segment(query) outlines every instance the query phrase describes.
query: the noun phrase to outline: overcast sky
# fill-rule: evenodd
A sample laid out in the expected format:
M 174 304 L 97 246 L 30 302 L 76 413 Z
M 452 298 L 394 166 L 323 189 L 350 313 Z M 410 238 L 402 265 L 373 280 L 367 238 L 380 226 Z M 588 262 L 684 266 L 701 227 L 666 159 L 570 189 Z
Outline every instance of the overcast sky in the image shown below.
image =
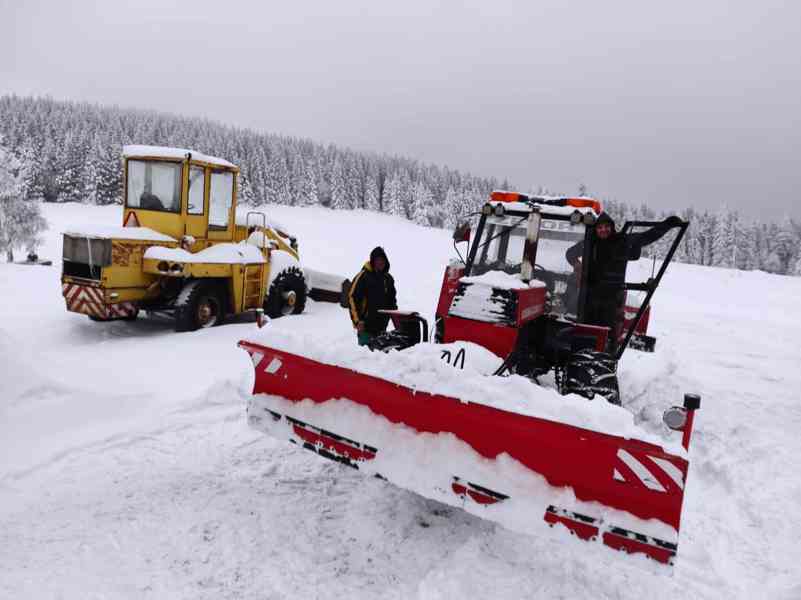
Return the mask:
M 574 193 L 583 182 L 592 194 L 652 206 L 718 208 L 724 201 L 752 216 L 776 220 L 787 214 L 801 219 L 801 2 L 749 1 L 594 2 L 544 1 L 412 2 L 333 2 L 188 2 L 179 7 L 167 2 L 44 2 L 0 0 L 0 94 L 39 95 L 204 116 L 227 123 L 365 150 L 401 154 L 479 174 L 507 178 L 523 191 L 541 185 L 557 193 Z

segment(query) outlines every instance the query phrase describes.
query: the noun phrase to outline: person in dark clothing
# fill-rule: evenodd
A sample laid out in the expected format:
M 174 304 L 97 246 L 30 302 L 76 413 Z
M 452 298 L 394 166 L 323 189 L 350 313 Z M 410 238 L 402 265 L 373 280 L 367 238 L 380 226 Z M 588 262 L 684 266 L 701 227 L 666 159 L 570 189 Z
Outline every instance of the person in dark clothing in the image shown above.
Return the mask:
M 386 330 L 390 317 L 377 311 L 397 308 L 396 291 L 393 277 L 389 274 L 390 264 L 386 254 L 382 247 L 376 247 L 371 252 L 370 259 L 354 279 L 348 294 L 350 313 L 354 328 L 356 329 L 359 345 L 365 345 L 374 337 L 382 333 Z
M 616 231 L 614 220 L 604 212 L 599 215 L 594 227 L 594 241 L 588 265 L 582 265 L 584 246 L 583 240 L 569 248 L 566 253 L 567 262 L 573 266 L 577 278 L 580 282 L 582 269 L 587 269 L 587 296 L 584 321 L 589 324 L 610 327 L 609 352 L 615 351 L 619 334 L 619 327 L 622 323 L 621 313 L 624 307 L 626 291 L 622 288 L 626 278 L 627 261 L 640 259 L 643 247 L 658 240 L 672 228 L 681 225 L 681 219 L 676 216 L 669 217 L 659 224 L 643 232 L 623 234 Z

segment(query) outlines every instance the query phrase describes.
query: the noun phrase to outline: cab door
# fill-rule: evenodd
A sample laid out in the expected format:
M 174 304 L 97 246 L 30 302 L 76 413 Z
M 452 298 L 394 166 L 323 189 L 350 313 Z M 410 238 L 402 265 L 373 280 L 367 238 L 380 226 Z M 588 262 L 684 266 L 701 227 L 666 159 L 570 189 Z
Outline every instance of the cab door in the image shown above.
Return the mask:
M 206 239 L 208 230 L 208 195 L 206 191 L 208 186 L 206 169 L 202 167 L 193 165 L 189 167 L 186 215 L 186 234 L 194 237 L 197 239 Z
M 214 170 L 209 173 L 209 199 L 208 236 L 208 240 L 232 241 L 233 237 L 235 214 L 234 196 L 235 192 L 235 173 L 229 170 Z

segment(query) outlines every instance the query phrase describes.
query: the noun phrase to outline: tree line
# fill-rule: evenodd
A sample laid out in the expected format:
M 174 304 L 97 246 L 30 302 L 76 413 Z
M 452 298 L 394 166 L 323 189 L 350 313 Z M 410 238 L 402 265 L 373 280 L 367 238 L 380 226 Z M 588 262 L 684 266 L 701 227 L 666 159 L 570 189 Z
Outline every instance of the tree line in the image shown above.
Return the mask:
M 493 188 L 510 189 L 509 182 L 481 177 L 403 157 L 356 151 L 299 138 L 261 133 L 248 129 L 226 126 L 206 119 L 183 117 L 149 111 L 8 95 L 0 97 L 0 147 L 5 147 L 17 162 L 17 198 L 50 202 L 121 203 L 122 194 L 121 151 L 124 144 L 144 144 L 191 148 L 227 159 L 240 167 L 240 199 L 249 205 L 280 204 L 299 206 L 321 205 L 335 209 L 364 209 L 397 215 L 426 226 L 452 228 L 460 218 L 480 208 Z M 680 214 L 692 224 L 675 257 L 685 263 L 743 269 L 759 269 L 778 274 L 801 275 L 801 224 L 787 217 L 778 223 L 752 222 L 741 217 L 737 211 L 722 206 L 715 212 L 687 209 Z M 603 204 L 619 223 L 632 219 L 653 220 L 666 216 L 645 205 L 633 206 L 607 198 Z M 661 241 L 649 250 L 658 256 L 666 253 L 667 241 Z M 587 192 L 582 184 L 577 192 Z

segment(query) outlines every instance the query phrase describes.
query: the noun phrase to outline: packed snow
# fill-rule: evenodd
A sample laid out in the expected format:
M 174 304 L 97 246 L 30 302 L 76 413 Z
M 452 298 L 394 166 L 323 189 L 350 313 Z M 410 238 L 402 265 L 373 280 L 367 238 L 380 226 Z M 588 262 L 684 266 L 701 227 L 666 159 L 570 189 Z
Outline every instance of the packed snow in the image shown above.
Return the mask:
M 60 281 L 61 230 L 120 222 L 120 207 L 44 205 L 50 228 L 38 255 L 57 260 L 53 268 L 0 263 L 0 287 L 6 304 L 0 319 L 0 376 L 3 382 L 0 421 L 0 598 L 246 598 L 259 597 L 448 598 L 470 596 L 501 598 L 799 598 L 801 591 L 796 525 L 801 521 L 801 369 L 801 320 L 793 317 L 801 290 L 801 278 L 673 264 L 655 298 L 649 333 L 657 336 L 656 354 L 626 353 L 619 373 L 624 404 L 639 427 L 660 436 L 662 411 L 692 391 L 703 396 L 692 444 L 677 562 L 671 576 L 641 558 L 626 557 L 570 537 L 522 534 L 329 461 L 248 427 L 244 410 L 253 381 L 253 364 L 235 342 L 254 333 L 255 324 L 244 320 L 196 333 L 175 334 L 169 322 L 143 318 L 133 322 L 96 323 L 65 310 Z M 398 305 L 432 316 L 445 267 L 453 252 L 449 232 L 419 227 L 392 216 L 311 208 L 268 207 L 298 238 L 304 266 L 353 277 L 376 244 L 386 248 L 398 288 Z M 310 336 L 322 347 L 356 341 L 347 312 L 337 305 L 308 302 L 305 314 L 271 321 L 275 334 Z M 631 267 L 647 278 L 651 264 Z
M 526 289 L 530 287 L 546 287 L 544 283 L 537 280 L 533 280 L 528 283 L 521 280 L 519 276 L 510 274 L 502 271 L 489 271 L 481 275 L 461 278 L 461 281 L 465 283 L 473 283 L 500 289 Z
M 143 241 L 166 242 L 177 243 L 176 239 L 146 227 L 130 227 L 101 224 L 87 224 L 83 225 L 69 227 L 62 232 L 73 236 L 106 239 L 131 240 Z
M 311 334 L 265 328 L 246 336 L 246 340 L 272 348 L 299 355 L 323 363 L 357 371 L 409 387 L 417 391 L 457 398 L 462 402 L 480 404 L 502 410 L 564 423 L 573 426 L 627 438 L 635 438 L 661 446 L 667 451 L 680 456 L 685 455 L 678 435 L 665 428 L 662 435 L 654 435 L 635 424 L 632 413 L 602 400 L 589 402 L 585 398 L 575 395 L 561 396 L 552 388 L 532 386 L 529 380 L 521 376 L 493 377 L 488 374 L 500 366 L 501 360 L 482 347 L 469 343 L 439 345 L 431 344 L 420 344 L 402 352 L 374 353 L 367 348 L 354 345 L 352 339 L 339 339 L 323 345 L 317 344 L 317 337 Z M 464 369 L 456 369 L 440 358 L 443 349 L 450 350 L 454 356 L 461 348 L 465 350 Z M 494 369 L 488 369 L 487 364 L 494 364 Z
M 226 167 L 234 167 L 236 166 L 224 159 L 204 154 L 191 149 L 142 145 L 125 145 L 123 148 L 123 156 L 130 158 L 150 158 L 154 157 L 163 158 L 174 158 L 184 160 L 190 153 L 193 160 L 199 161 L 215 165 Z
M 145 251 L 143 258 L 186 263 L 231 264 L 264 264 L 265 259 L 261 251 L 257 246 L 244 242 L 239 243 L 219 243 L 204 249 L 198 252 L 192 253 L 180 248 L 168 248 L 160 246 L 152 246 Z

